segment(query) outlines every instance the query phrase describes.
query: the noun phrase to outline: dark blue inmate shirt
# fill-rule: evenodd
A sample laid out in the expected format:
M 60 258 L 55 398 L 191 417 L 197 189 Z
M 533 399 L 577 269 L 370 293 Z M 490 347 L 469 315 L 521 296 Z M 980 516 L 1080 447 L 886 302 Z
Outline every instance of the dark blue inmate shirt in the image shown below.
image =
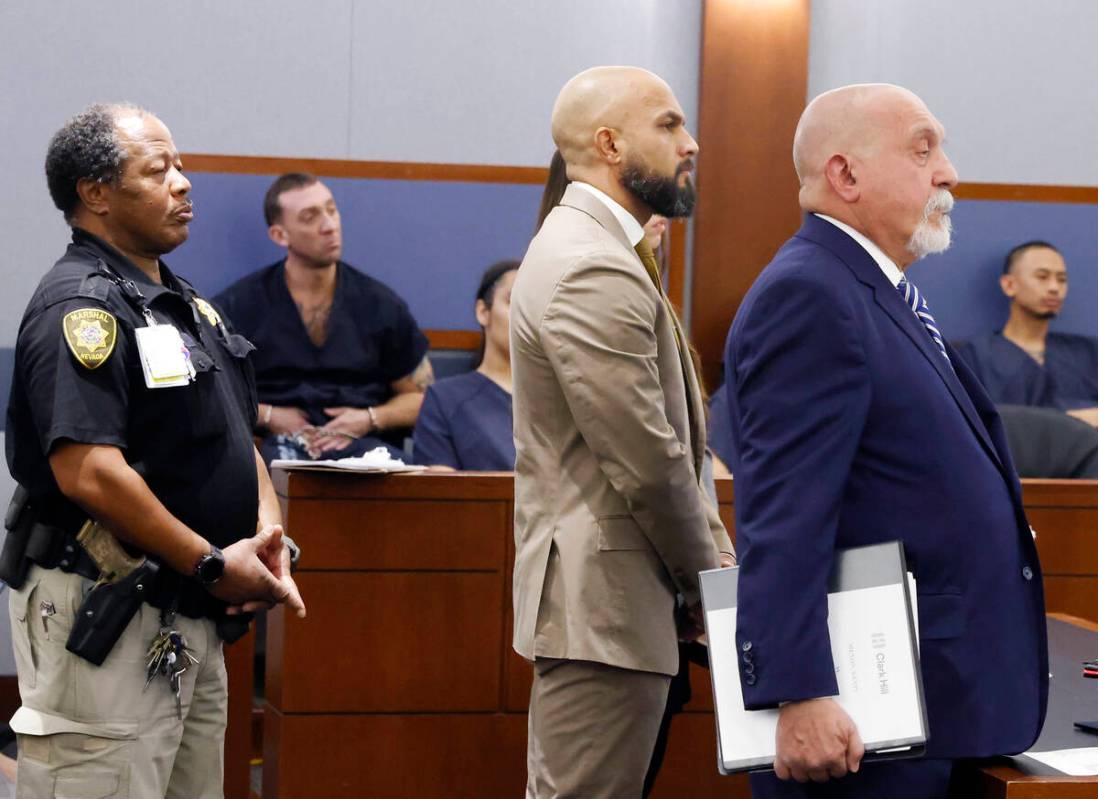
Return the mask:
M 954 344 L 956 350 L 976 374 L 995 403 L 1051 407 L 1067 410 L 1098 405 L 1098 339 L 1066 333 L 1049 333 L 1046 340 L 1045 362 L 1043 366 L 999 332 Z
M 258 350 L 253 357 L 259 402 L 303 409 L 313 425 L 323 425 L 331 419 L 323 411 L 323 407 L 344 406 L 362 408 L 382 404 L 392 397 L 391 383 L 411 374 L 425 357 L 429 345 L 404 301 L 385 285 L 340 261 L 337 266 L 337 280 L 325 344 L 317 346 L 310 338 L 285 281 L 284 259 L 241 279 L 217 296 L 215 300 L 240 333 L 253 342 Z
M 414 431 L 414 462 L 424 465 L 445 465 L 459 470 L 474 471 L 509 471 L 514 469 L 515 455 L 512 425 L 512 395 L 478 371 L 441 380 L 428 388 Z

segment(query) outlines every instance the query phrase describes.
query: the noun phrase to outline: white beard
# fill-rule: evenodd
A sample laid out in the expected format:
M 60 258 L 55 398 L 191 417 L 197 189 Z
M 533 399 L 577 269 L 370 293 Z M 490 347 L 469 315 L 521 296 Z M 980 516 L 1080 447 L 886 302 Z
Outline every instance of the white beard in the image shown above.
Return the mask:
M 954 203 L 953 197 L 948 190 L 942 189 L 935 193 L 928 202 L 924 210 L 923 218 L 913 232 L 907 244 L 907 249 L 917 260 L 929 255 L 946 251 L 951 243 L 952 223 L 948 214 L 952 210 Z M 936 213 L 940 214 L 938 222 L 931 222 L 930 217 Z

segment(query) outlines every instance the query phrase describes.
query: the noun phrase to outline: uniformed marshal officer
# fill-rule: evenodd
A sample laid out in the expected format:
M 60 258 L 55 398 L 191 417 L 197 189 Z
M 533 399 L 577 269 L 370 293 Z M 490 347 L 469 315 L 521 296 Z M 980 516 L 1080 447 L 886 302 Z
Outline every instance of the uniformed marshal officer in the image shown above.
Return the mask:
M 2 565 L 12 583 L 10 611 L 22 706 L 11 720 L 19 742 L 17 797 L 221 797 L 227 687 L 221 637 L 239 613 L 281 601 L 304 616 L 304 606 L 290 575 L 290 544 L 282 537 L 278 501 L 251 438 L 257 409 L 247 341 L 234 334 L 216 310 L 158 259 L 185 241 L 193 211 L 179 155 L 163 122 L 141 109 L 124 105 L 95 105 L 70 120 L 51 140 L 45 166 L 50 194 L 72 229 L 72 244 L 35 290 L 20 326 L 7 427 L 7 459 L 26 501 L 13 503 Z M 114 542 L 124 565 L 107 567 L 91 542 Z

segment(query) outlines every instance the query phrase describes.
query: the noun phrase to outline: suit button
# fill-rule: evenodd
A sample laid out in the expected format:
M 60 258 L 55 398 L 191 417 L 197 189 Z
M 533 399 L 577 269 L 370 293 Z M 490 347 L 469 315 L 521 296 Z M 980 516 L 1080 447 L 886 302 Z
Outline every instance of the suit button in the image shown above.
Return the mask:
M 752 673 L 747 673 L 743 679 L 745 683 L 749 686 L 753 686 L 756 682 L 756 676 Z
M 1033 571 L 1028 565 L 1023 567 L 1022 571 L 1022 575 L 1025 580 L 1030 581 L 1033 579 Z
M 742 672 L 747 675 L 753 675 L 755 670 L 753 663 L 749 662 L 745 662 L 741 668 Z
M 749 663 L 753 662 L 753 653 L 749 651 L 742 654 L 742 659 L 745 663 Z
M 751 641 L 744 641 L 741 646 L 742 651 L 746 653 L 751 651 L 753 645 Z

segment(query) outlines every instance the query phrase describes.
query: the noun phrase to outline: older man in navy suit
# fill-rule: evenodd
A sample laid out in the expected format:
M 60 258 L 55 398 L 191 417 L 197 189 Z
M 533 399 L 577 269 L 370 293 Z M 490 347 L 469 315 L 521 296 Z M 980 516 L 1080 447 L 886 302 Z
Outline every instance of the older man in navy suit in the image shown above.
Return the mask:
M 1040 568 L 1000 420 L 982 387 L 945 341 L 927 303 L 903 271 L 920 257 L 948 248 L 955 171 L 943 149 L 944 129 L 918 96 L 891 85 L 856 85 L 817 96 L 802 115 L 793 145 L 805 223 L 761 274 L 741 305 L 729 335 L 725 360 L 736 485 L 737 544 L 741 557 L 737 638 L 744 700 L 749 709 L 780 707 L 775 773 L 752 775 L 754 797 L 945 797 L 954 759 L 1023 751 L 1037 738 L 1046 709 L 1048 665 Z M 863 746 L 853 722 L 831 697 L 837 693 L 827 625 L 827 578 L 836 549 L 900 539 L 917 582 L 921 659 L 930 731 L 926 758 L 861 764 Z

